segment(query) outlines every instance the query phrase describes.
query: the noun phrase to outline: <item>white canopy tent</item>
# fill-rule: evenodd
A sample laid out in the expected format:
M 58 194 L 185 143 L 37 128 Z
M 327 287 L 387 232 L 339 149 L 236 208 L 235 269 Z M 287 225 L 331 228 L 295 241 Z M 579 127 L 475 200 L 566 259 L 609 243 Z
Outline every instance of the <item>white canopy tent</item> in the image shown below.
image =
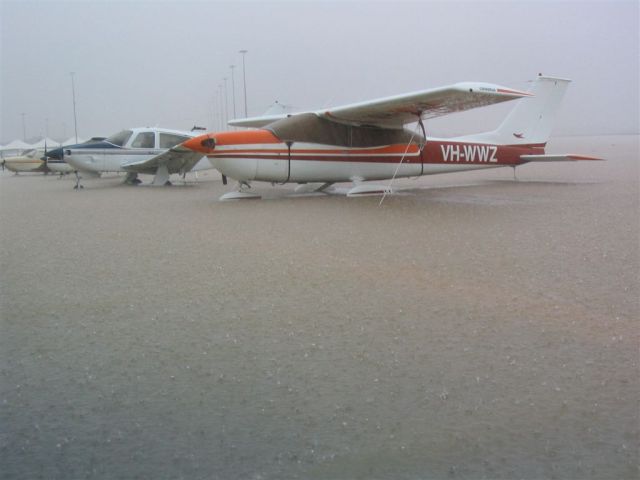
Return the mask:
M 56 148 L 62 145 L 57 141 L 50 138 L 44 138 L 39 141 L 31 145 L 32 148 L 45 148 L 45 145 L 48 149 L 51 148 Z
M 4 146 L 0 148 L 0 155 L 4 157 L 19 155 L 23 153 L 24 151 L 32 149 L 33 147 L 21 140 L 17 139 Z
M 21 140 L 17 139 L 2 147 L 2 150 L 24 150 L 28 149 L 33 148 L 30 144 L 28 144 Z

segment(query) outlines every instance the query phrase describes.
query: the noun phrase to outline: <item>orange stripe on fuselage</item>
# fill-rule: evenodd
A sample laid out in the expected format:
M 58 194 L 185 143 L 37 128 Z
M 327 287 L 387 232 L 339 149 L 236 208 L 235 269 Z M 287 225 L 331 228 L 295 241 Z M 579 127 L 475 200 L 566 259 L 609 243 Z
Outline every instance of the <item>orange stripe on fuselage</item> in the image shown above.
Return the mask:
M 229 145 L 260 144 L 284 143 L 268 130 L 262 129 L 258 130 L 233 131 L 210 134 L 208 136 L 215 138 L 216 144 L 220 146 Z
M 271 144 L 283 143 L 268 130 L 260 129 L 258 130 L 235 131 L 221 132 L 217 133 L 213 132 L 194 137 L 184 142 L 182 145 L 192 150 L 206 154 L 214 153 L 216 147 L 228 145 Z M 215 147 L 213 148 L 208 147 L 205 141 L 210 139 L 215 140 Z
M 411 144 L 408 149 L 406 144 L 400 144 L 381 147 L 367 148 L 359 148 L 341 147 L 324 149 L 304 148 L 295 148 L 295 143 L 292 152 L 303 154 L 333 155 L 338 154 L 361 155 L 401 155 L 406 153 L 408 155 L 420 153 L 417 145 Z M 210 153 L 231 153 L 235 154 L 250 153 L 262 153 L 271 154 L 288 152 L 287 148 L 264 148 L 230 149 L 220 148 Z M 231 143 L 227 145 L 237 145 Z M 225 145 L 216 144 L 221 146 Z

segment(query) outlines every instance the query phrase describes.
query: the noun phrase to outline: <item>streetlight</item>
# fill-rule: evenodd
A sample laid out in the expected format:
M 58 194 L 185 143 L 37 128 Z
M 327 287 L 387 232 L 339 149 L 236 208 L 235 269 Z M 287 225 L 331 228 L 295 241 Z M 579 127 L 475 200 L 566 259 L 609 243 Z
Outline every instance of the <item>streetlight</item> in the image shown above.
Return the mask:
M 21 113 L 22 118 L 23 136 L 23 141 L 27 142 L 26 141 L 26 135 L 25 118 L 26 113 Z
M 77 124 L 76 108 L 75 91 L 75 87 L 74 80 L 75 72 L 70 72 L 72 84 L 73 109 L 74 115 L 74 120 L 75 140 L 78 144 Z
M 228 103 L 227 84 L 227 77 L 223 77 L 224 85 L 224 91 L 225 121 L 225 126 L 228 122 Z
M 244 92 L 244 101 L 245 113 L 245 117 L 246 119 L 248 115 L 247 112 L 247 103 L 246 86 L 246 82 L 245 61 L 245 54 L 249 51 L 245 50 L 241 50 L 238 52 L 242 54 L 242 56 L 243 76 Z
M 218 112 L 218 95 L 216 91 L 211 99 L 211 121 L 210 125 L 212 130 L 217 130 Z
M 218 99 L 219 115 L 218 117 L 219 121 L 218 127 L 220 130 L 224 130 L 224 114 L 222 89 L 222 85 L 218 84 L 217 97 Z
M 231 81 L 232 91 L 233 106 L 233 110 L 234 120 L 236 117 L 236 112 L 235 91 L 235 86 L 234 73 L 235 65 L 230 65 L 232 83 Z

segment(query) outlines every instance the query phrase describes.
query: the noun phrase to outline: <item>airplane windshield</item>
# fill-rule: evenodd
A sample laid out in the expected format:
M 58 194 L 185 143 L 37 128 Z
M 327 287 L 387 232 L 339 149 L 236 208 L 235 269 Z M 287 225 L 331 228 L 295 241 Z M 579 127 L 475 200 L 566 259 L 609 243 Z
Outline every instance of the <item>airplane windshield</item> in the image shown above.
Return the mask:
M 131 136 L 133 132 L 130 130 L 124 130 L 107 138 L 105 141 L 118 146 L 122 146 L 128 141 Z
M 160 148 L 170 148 L 183 142 L 187 140 L 192 137 L 173 134 L 164 133 L 160 133 Z

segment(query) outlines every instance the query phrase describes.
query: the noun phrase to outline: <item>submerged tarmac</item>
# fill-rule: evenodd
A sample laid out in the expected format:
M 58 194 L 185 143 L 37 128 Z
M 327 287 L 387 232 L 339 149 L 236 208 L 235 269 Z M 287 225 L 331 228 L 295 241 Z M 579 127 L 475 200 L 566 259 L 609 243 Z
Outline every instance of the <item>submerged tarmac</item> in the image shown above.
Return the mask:
M 514 183 L 511 168 L 395 181 L 404 190 L 379 204 L 379 197 L 351 198 L 321 195 L 288 197 L 293 188 L 255 184 L 266 200 L 222 203 L 215 200 L 226 190 L 213 170 L 174 187 L 124 186 L 121 177 L 85 180 L 84 191 L 73 191 L 71 178 L 36 175 L 0 175 L 0 462 L 3 478 L 402 479 L 440 478 L 629 479 L 638 477 L 639 421 L 638 328 L 640 288 L 638 136 L 554 138 L 548 151 L 606 156 L 607 161 L 525 165 Z

